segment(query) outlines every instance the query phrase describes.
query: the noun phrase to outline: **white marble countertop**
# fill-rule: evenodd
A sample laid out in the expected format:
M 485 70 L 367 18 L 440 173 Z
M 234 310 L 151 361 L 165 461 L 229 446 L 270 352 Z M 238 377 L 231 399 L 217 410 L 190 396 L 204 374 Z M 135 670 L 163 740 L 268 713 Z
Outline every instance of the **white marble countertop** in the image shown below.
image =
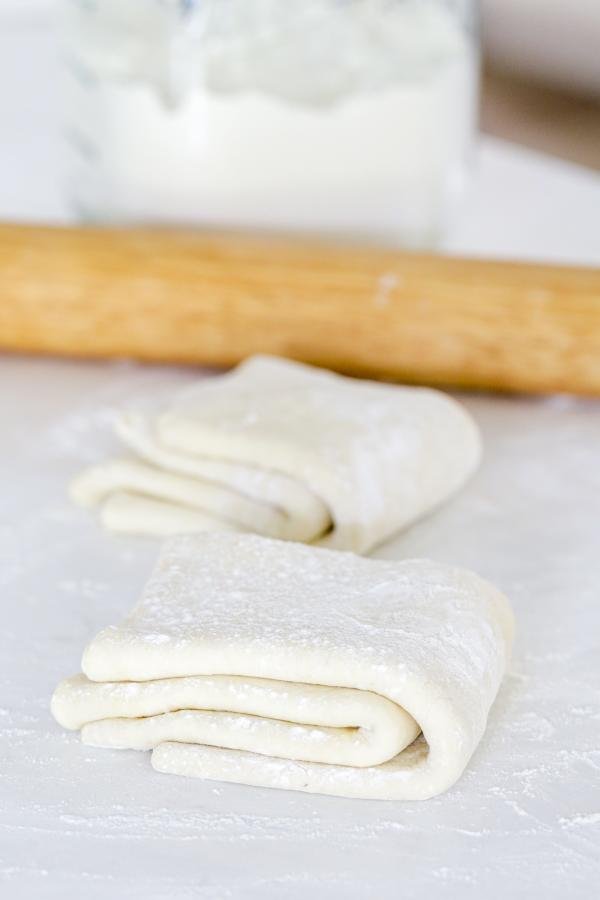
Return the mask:
M 4 356 L 0 361 L 0 411 L 2 415 L 0 537 L 3 626 L 0 632 L 0 886 L 10 898 L 77 900 L 228 898 L 294 900 L 301 898 L 503 898 L 591 898 L 600 882 L 600 596 L 598 591 L 600 522 L 600 402 L 560 398 L 465 397 L 484 432 L 487 453 L 480 473 L 458 499 L 378 552 L 384 556 L 427 555 L 469 566 L 498 583 L 510 596 L 517 615 L 518 635 L 512 669 L 492 714 L 489 730 L 464 777 L 448 795 L 420 804 L 349 801 L 181 779 L 154 773 L 145 754 L 91 749 L 55 725 L 48 711 L 49 696 L 58 679 L 78 669 L 82 645 L 102 626 L 116 620 L 134 601 L 157 549 L 152 541 L 109 537 L 65 499 L 65 483 L 84 461 L 102 457 L 111 444 L 110 412 L 131 397 L 159 394 L 199 373 L 119 364 L 90 364 Z M 484 145 L 477 179 L 463 216 L 446 245 L 447 250 L 600 263 L 600 181 L 584 171 L 491 142 Z M 0 32 L 0 218 L 67 220 L 59 185 L 61 155 L 52 73 L 56 64 L 47 28 L 26 26 L 20 18 Z

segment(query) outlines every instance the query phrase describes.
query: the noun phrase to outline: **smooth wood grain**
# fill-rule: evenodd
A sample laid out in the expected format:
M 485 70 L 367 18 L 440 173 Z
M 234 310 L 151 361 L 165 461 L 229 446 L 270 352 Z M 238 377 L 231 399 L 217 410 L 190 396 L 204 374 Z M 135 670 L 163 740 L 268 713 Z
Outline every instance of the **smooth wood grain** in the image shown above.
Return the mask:
M 570 391 L 600 395 L 600 270 L 467 260 L 278 239 L 151 230 L 68 229 L 0 225 L 0 348 L 88 357 L 132 357 L 145 360 L 230 365 L 255 352 L 273 353 L 355 374 L 423 383 L 530 392 Z

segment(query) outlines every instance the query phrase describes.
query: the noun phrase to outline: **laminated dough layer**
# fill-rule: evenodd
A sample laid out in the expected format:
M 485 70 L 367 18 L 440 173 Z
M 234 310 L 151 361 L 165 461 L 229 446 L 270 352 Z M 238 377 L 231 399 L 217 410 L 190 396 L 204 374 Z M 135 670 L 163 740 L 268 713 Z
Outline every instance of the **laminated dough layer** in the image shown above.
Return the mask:
M 214 533 L 173 538 L 167 543 L 139 604 L 121 624 L 104 629 L 84 650 L 81 673 L 61 683 L 53 696 L 53 714 L 64 727 L 81 730 L 84 742 L 98 746 L 152 750 L 152 765 L 161 772 L 355 797 L 422 800 L 447 790 L 461 775 L 485 730 L 488 714 L 506 668 L 513 631 L 512 613 L 503 595 L 473 573 L 425 560 L 389 562 L 248 535 Z
M 71 497 L 83 506 L 99 506 L 103 523 L 112 530 L 164 536 L 213 530 L 252 532 L 269 537 L 320 544 L 333 548 L 365 552 L 454 494 L 474 470 L 480 458 L 480 439 L 474 422 L 458 402 L 438 391 L 360 381 L 282 359 L 260 356 L 251 358 L 227 375 L 206 379 L 176 395 L 168 409 L 152 418 L 132 411 L 122 416 L 117 426 L 118 435 L 133 455 L 89 468 L 74 480 Z

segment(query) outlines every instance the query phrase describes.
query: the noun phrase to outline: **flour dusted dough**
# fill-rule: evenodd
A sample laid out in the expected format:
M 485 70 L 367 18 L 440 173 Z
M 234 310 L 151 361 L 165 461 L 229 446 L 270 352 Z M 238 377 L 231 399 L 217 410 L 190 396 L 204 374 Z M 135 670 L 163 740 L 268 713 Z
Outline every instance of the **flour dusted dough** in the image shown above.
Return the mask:
M 103 524 L 116 531 L 147 533 L 161 536 L 210 530 L 249 531 L 280 539 L 319 543 L 334 548 L 365 552 L 451 495 L 463 484 L 479 462 L 480 444 L 477 429 L 467 412 L 454 399 L 431 389 L 393 386 L 352 379 L 281 359 L 255 356 L 224 376 L 206 379 L 179 394 L 166 411 L 152 419 L 134 412 L 123 416 L 118 425 L 118 435 L 135 456 L 95 466 L 81 474 L 72 485 L 72 497 L 83 506 L 100 506 Z
M 56 719 L 67 728 L 81 728 L 83 741 L 92 745 L 153 750 L 152 764 L 162 772 L 353 797 L 424 799 L 444 791 L 459 778 L 484 732 L 488 713 L 506 668 L 513 628 L 511 612 L 504 595 L 472 573 L 425 560 L 383 561 L 247 535 L 217 533 L 173 538 L 167 543 L 139 604 L 121 625 L 105 628 L 84 651 L 81 674 L 60 683 L 51 703 Z

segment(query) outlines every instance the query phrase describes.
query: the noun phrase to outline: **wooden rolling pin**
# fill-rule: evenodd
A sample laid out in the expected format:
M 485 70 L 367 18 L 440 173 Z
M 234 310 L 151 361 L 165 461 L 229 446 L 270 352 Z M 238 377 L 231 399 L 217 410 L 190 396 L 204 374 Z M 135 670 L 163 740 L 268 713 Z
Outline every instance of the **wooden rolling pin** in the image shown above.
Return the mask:
M 412 382 L 531 392 L 565 391 L 600 394 L 600 270 L 467 260 L 291 240 L 175 231 L 54 228 L 0 225 L 0 348 L 88 357 L 131 357 L 148 360 L 228 366 L 255 352 L 273 353 L 354 374 Z

